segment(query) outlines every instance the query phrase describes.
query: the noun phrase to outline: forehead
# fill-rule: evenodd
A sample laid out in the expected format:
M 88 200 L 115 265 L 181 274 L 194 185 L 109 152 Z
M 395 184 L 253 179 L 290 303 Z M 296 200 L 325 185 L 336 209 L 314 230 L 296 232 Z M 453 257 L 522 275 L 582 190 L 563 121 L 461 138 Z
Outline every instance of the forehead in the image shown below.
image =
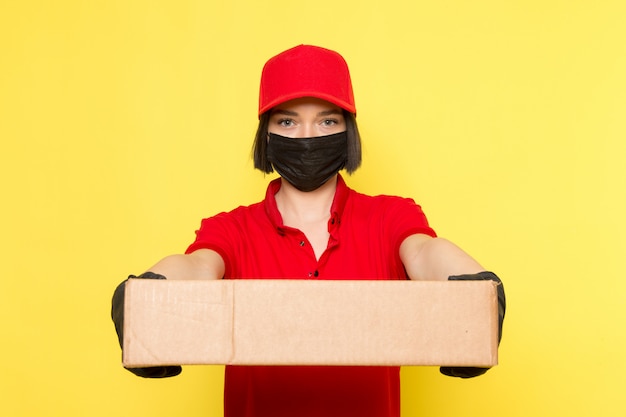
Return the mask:
M 307 112 L 342 113 L 342 109 L 337 105 L 321 99 L 310 97 L 303 97 L 283 102 L 272 109 L 272 113 L 283 113 L 287 112 L 296 113 Z

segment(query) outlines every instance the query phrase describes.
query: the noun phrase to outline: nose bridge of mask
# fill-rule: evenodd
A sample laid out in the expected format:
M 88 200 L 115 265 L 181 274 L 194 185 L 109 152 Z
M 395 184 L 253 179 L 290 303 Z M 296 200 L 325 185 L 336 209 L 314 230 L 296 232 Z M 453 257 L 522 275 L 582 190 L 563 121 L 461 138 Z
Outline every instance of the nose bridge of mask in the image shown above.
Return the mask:
M 269 139 L 275 138 L 294 141 L 299 140 L 310 140 L 308 141 L 317 140 L 330 140 L 337 139 L 341 140 L 345 135 L 347 138 L 347 131 L 342 131 L 344 132 L 340 132 L 328 135 L 320 136 L 314 136 L 294 137 L 290 137 L 270 132 L 268 134 Z

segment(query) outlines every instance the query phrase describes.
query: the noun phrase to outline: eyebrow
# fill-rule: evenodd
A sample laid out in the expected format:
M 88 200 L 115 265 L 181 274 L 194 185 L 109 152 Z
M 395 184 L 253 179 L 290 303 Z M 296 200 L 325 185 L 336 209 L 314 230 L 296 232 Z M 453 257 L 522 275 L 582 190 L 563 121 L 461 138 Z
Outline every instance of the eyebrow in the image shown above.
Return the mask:
M 271 113 L 274 114 L 279 114 L 289 116 L 298 116 L 298 113 L 293 111 L 282 109 L 276 109 Z M 337 109 L 329 109 L 331 110 L 326 110 L 318 113 L 317 116 L 326 116 L 336 114 L 342 114 L 341 110 Z
M 277 114 L 279 114 L 289 116 L 297 116 L 298 114 L 299 113 L 287 110 L 280 109 L 276 109 L 272 111 L 272 115 Z
M 342 114 L 342 111 L 339 109 L 333 109 L 329 110 L 323 111 L 319 113 L 318 112 L 318 116 L 326 116 L 336 114 Z

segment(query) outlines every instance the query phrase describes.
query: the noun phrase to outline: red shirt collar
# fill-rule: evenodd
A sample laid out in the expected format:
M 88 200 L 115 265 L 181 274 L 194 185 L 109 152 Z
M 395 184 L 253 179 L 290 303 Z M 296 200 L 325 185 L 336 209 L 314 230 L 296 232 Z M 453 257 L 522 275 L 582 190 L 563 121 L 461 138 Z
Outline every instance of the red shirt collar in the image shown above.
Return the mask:
M 264 202 L 265 210 L 268 217 L 279 233 L 284 233 L 285 228 L 282 217 L 278 209 L 275 197 L 276 193 L 280 190 L 281 184 L 281 178 L 277 178 L 269 183 L 267 188 L 266 195 Z M 345 182 L 340 174 L 337 175 L 337 185 L 334 198 L 331 207 L 331 216 L 329 220 L 329 230 L 339 225 L 350 191 Z

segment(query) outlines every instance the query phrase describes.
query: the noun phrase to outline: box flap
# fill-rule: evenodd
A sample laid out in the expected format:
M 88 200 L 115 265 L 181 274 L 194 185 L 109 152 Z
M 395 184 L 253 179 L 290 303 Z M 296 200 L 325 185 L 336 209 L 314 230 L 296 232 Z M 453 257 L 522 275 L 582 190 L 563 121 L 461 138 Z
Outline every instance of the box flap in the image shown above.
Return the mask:
M 342 281 L 238 280 L 235 284 L 235 357 L 238 363 L 255 364 L 353 365 L 456 365 L 489 366 L 497 363 L 497 339 L 493 337 L 497 327 L 495 282 Z
M 129 279 L 126 286 L 123 362 L 125 366 L 137 367 L 158 365 L 179 365 L 203 363 L 228 363 L 232 360 L 233 288 L 228 282 L 216 281 L 185 281 L 138 279 Z

